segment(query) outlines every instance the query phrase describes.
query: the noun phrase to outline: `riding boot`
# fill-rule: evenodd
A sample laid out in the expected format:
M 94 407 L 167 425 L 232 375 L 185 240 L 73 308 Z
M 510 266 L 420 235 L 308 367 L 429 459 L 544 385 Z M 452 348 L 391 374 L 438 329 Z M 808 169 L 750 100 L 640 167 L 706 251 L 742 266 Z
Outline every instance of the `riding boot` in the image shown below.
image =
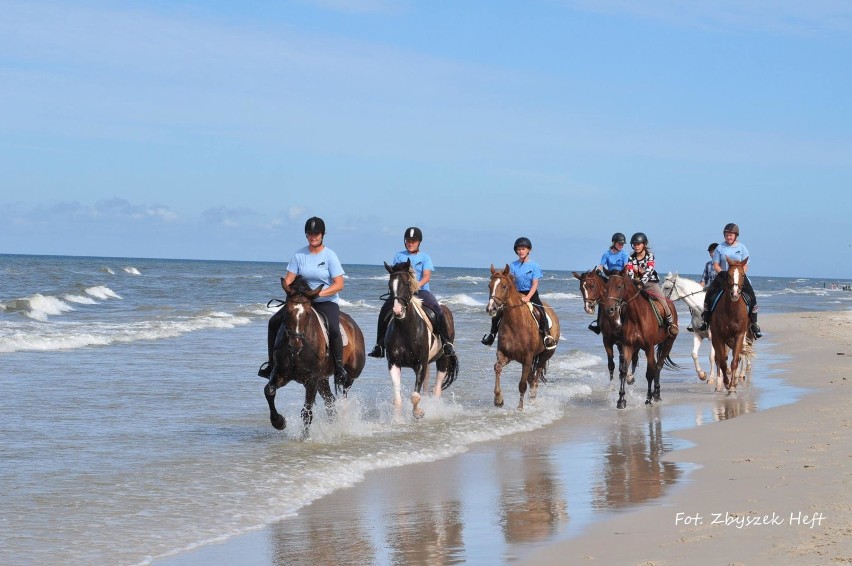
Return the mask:
M 442 347 L 444 355 L 451 356 L 456 354 L 453 344 L 448 335 L 448 330 L 445 317 L 441 314 L 436 317 L 437 331 L 442 341 L 443 345 Z
M 260 367 L 258 371 L 257 375 L 261 377 L 268 378 L 271 376 L 272 370 L 272 363 L 266 360 Z
M 666 318 L 667 326 L 667 331 L 669 335 L 673 336 L 677 336 L 679 332 L 678 325 L 673 322 L 673 316 L 669 313 Z
M 494 343 L 496 335 L 498 331 L 500 321 L 502 317 L 502 313 L 492 317 L 491 323 L 491 327 L 489 332 L 482 337 L 481 343 L 487 346 L 490 346 Z
M 757 312 L 751 311 L 749 315 L 750 321 L 751 322 L 750 327 L 755 339 L 762 337 L 761 330 L 757 322 Z
M 709 327 L 711 314 L 709 310 L 705 307 L 701 314 L 702 323 L 698 327 L 698 331 L 706 331 Z
M 376 343 L 372 350 L 368 355 L 369 357 L 378 358 L 383 358 L 385 354 L 385 351 L 383 343 L 385 333 L 388 325 L 391 307 L 391 303 L 387 300 L 383 305 L 380 312 L 377 327 L 377 336 Z
M 597 319 L 588 325 L 588 329 L 596 334 L 600 334 L 601 330 L 598 323 Z
M 348 381 L 348 375 L 344 367 L 343 358 L 343 349 L 342 336 L 337 336 L 335 339 L 331 340 L 331 352 L 335 368 L 334 378 L 335 386 L 342 386 Z

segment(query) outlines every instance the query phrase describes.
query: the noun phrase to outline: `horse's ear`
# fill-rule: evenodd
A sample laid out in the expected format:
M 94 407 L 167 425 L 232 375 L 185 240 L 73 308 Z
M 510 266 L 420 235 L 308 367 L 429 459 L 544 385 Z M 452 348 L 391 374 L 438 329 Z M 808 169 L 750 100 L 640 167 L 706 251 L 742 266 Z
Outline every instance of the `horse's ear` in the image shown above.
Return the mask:
M 741 263 L 742 265 L 746 265 L 748 263 L 748 259 L 750 258 L 746 257 Z
M 581 280 L 581 276 L 578 272 L 574 271 L 572 273 L 573 277 L 579 280 L 580 278 Z
M 504 275 L 508 275 L 510 272 L 510 266 L 507 264 L 506 263 L 504 270 L 503 268 L 503 273 Z
M 496 273 L 497 271 L 492 263 L 490 267 L 490 272 L 491 270 L 492 275 Z
M 411 268 L 411 262 L 410 258 L 407 258 L 405 264 L 404 263 L 405 267 L 406 270 Z
M 305 294 L 306 297 L 311 300 L 315 299 L 319 294 L 323 288 L 325 284 L 320 284 L 317 288 L 313 289 Z
M 384 262 L 384 266 L 388 273 L 392 273 L 392 267 L 386 262 Z

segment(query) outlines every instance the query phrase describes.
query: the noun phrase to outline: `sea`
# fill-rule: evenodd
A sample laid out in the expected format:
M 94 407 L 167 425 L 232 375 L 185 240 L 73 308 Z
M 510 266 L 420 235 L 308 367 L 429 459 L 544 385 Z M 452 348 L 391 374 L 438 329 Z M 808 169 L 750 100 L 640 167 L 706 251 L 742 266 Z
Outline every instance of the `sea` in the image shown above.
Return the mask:
M 554 308 L 561 322 L 562 337 L 536 401 L 517 411 L 518 364 L 509 365 L 502 376 L 506 407 L 496 408 L 493 402 L 495 350 L 479 343 L 490 324 L 485 309 L 489 268 L 437 268 L 432 277 L 431 290 L 454 312 L 460 377 L 439 399 L 424 398 L 425 418 L 413 419 L 408 398 L 414 383 L 413 371 L 403 370 L 404 412 L 395 414 L 386 362 L 370 358 L 346 399 L 339 398 L 330 417 L 320 408 L 307 435 L 300 428 L 304 388 L 294 382 L 278 391 L 277 406 L 289 423 L 284 431 L 273 430 L 257 369 L 266 356 L 267 301 L 283 296 L 279 281 L 286 263 L 119 258 L 0 255 L 0 561 L 4 564 L 153 564 L 299 516 L 299 510 L 331 493 L 360 483 L 371 470 L 442 460 L 485 442 L 536 432 L 561 419 L 578 418 L 578 426 L 613 420 L 617 391 L 609 380 L 601 339 L 586 329 L 592 317 L 584 312 L 577 282 L 569 271 L 546 271 L 539 295 Z M 729 418 L 718 410 L 718 394 L 695 377 L 685 304 L 678 303 L 682 332 L 671 355 L 681 370 L 663 370 L 663 406 L 669 408 L 661 434 Z M 752 277 L 762 314 L 850 310 L 852 292 L 823 279 Z M 370 349 L 387 277 L 383 265 L 347 265 L 341 307 L 361 326 Z M 760 410 L 795 401 L 801 394 L 769 368 L 784 354 L 773 354 L 771 329 L 764 327 L 766 336 L 759 341 L 744 410 Z M 594 520 L 595 512 L 611 504 L 594 496 L 595 483 L 579 481 L 572 496 L 573 515 Z M 643 360 L 628 394 L 628 412 L 646 411 Z M 606 451 L 585 448 L 576 454 L 592 477 L 605 466 Z M 706 367 L 707 343 L 700 353 Z

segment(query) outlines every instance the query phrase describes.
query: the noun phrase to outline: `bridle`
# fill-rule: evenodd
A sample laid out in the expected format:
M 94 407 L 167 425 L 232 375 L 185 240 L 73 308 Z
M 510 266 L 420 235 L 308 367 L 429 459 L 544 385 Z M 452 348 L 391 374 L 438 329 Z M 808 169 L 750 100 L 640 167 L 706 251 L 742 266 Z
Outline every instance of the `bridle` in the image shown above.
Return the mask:
M 389 296 L 391 298 L 395 301 L 399 301 L 402 306 L 403 310 L 407 310 L 413 296 L 410 292 L 410 287 L 408 279 L 411 275 L 409 273 L 400 271 L 401 272 L 395 272 L 390 275 L 389 284 L 390 291 Z M 399 289 L 404 289 L 408 296 L 403 296 L 398 293 Z M 401 279 L 395 289 L 393 282 L 395 278 L 397 279 Z
M 679 289 L 677 287 L 677 281 L 680 275 L 677 274 L 673 275 L 671 280 L 672 284 L 665 297 L 673 301 L 684 299 L 691 296 L 705 292 L 705 290 L 703 289 L 686 294 L 681 294 Z M 677 291 L 677 296 L 673 298 L 673 294 L 676 289 Z
M 639 296 L 641 293 L 639 289 L 636 289 L 636 293 L 631 297 L 626 300 L 620 297 L 607 296 L 607 300 L 615 301 L 615 306 L 616 310 L 620 311 L 629 303 Z M 623 276 L 619 275 L 614 275 L 610 276 L 610 280 L 611 279 L 616 277 L 623 278 Z

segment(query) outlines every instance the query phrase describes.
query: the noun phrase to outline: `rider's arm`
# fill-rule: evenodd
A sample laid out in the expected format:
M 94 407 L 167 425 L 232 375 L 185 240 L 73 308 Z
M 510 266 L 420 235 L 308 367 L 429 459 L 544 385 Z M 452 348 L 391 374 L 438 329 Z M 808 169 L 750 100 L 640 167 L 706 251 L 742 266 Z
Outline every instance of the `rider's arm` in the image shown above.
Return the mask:
M 430 281 L 431 277 L 431 270 L 427 269 L 425 269 L 424 268 L 422 277 L 419 281 L 420 286 L 426 285 Z
M 344 279 L 343 275 L 341 275 L 336 277 L 332 278 L 332 283 L 330 286 L 323 288 L 320 292 L 318 296 L 324 297 L 333 295 L 344 289 Z
M 536 292 L 539 283 L 539 279 L 534 279 L 532 282 L 529 293 L 521 297 L 523 302 L 529 302 Z

